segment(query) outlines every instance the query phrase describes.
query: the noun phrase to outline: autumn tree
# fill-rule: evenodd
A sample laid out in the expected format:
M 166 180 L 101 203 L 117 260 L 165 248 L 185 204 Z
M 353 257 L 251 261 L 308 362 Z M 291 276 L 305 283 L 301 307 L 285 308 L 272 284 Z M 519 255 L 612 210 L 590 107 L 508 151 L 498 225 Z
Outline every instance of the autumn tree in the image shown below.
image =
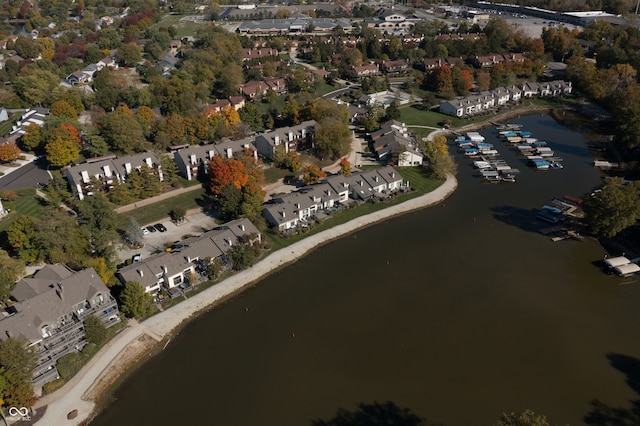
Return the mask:
M 85 260 L 82 265 L 85 268 L 93 268 L 105 284 L 109 287 L 115 285 L 117 280 L 115 278 L 116 267 L 113 263 L 109 262 L 103 257 L 93 257 Z
M 303 178 L 307 184 L 311 184 L 319 182 L 322 179 L 326 177 L 326 173 L 317 165 L 310 165 L 304 168 Z
M 0 365 L 3 371 L 3 376 L 6 381 L 6 385 L 3 397 L 4 403 L 9 405 L 31 407 L 37 399 L 33 391 L 31 384 L 31 379 L 35 368 L 37 364 L 37 355 L 34 347 L 28 345 L 28 341 L 19 339 L 13 337 L 9 337 L 0 341 Z
M 15 142 L 4 142 L 0 144 L 0 162 L 10 162 L 18 159 L 21 152 Z
M 210 178 L 210 190 L 215 195 L 219 195 L 223 187 L 228 184 L 234 185 L 237 189 L 241 189 L 247 182 L 249 177 L 245 171 L 245 167 L 240 161 L 231 158 L 223 159 L 219 156 L 214 156 L 210 161 L 208 167 L 208 171 Z
M 150 314 L 153 308 L 153 296 L 145 291 L 145 288 L 139 282 L 133 281 L 127 281 L 120 295 L 121 310 L 127 317 L 134 318 L 143 317 Z
M 344 176 L 348 176 L 351 172 L 351 165 L 349 161 L 348 161 L 346 157 L 341 159 L 340 163 L 340 167 L 339 174 Z
M 61 167 L 66 165 L 73 161 L 79 156 L 81 149 L 80 139 L 76 128 L 68 124 L 61 124 L 56 128 L 52 129 L 47 136 L 47 142 L 45 146 L 46 157 L 50 164 L 55 167 Z
M 145 139 L 143 129 L 139 121 L 132 115 L 124 111 L 118 111 L 101 117 L 98 122 L 98 127 L 102 136 L 113 150 L 126 154 L 137 152 L 141 152 L 145 150 Z
M 445 136 L 439 135 L 434 137 L 431 141 L 426 141 L 423 146 L 423 148 L 425 155 L 429 161 L 431 169 L 436 177 L 440 178 L 444 178 L 449 174 L 455 173 L 455 163 L 449 154 Z
M 59 117 L 69 119 L 78 119 L 78 113 L 70 104 L 63 100 L 58 100 L 53 103 L 50 109 L 50 115 L 54 117 Z

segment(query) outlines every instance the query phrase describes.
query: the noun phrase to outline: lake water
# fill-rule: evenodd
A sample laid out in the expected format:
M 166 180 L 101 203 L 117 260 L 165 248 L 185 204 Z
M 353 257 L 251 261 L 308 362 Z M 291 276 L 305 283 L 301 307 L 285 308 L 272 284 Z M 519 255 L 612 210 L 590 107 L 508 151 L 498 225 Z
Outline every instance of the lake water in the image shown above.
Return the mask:
M 536 209 L 562 195 L 583 196 L 601 182 L 582 136 L 560 125 L 545 114 L 515 119 L 564 159 L 564 170 L 538 171 L 527 168 L 511 149 L 497 140 L 494 128 L 480 132 L 501 152 L 501 158 L 522 171 L 516 184 L 483 184 L 475 174 L 470 161 L 457 153 L 459 186 L 455 194 L 439 206 L 398 217 L 326 245 L 300 261 L 268 277 L 253 288 L 191 323 L 164 351 L 130 376 L 115 394 L 117 400 L 91 424 L 104 425 L 312 425 L 315 420 L 331 420 L 340 409 L 354 413 L 358 404 L 390 401 L 420 417 L 447 425 L 491 425 L 503 412 L 530 409 L 547 415 L 552 424 L 583 424 L 595 398 L 610 407 L 627 407 L 639 395 L 626 383 L 637 379 L 640 345 L 638 337 L 640 282 L 604 274 L 598 265 L 605 251 L 591 240 L 552 242 L 537 231 L 547 225 L 535 219 Z

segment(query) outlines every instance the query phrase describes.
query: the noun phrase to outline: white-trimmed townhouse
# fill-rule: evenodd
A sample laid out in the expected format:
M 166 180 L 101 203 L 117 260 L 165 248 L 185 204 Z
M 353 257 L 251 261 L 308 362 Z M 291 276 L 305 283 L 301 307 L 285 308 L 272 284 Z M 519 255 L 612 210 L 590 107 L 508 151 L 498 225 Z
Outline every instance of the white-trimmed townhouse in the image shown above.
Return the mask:
M 94 191 L 109 190 L 114 186 L 116 181 L 124 183 L 128 175 L 135 171 L 139 171 L 142 167 L 146 166 L 153 170 L 159 181 L 163 181 L 163 175 L 160 163 L 152 152 L 145 152 L 122 157 L 110 156 L 91 159 L 84 163 L 69 167 L 64 171 L 71 190 L 77 192 L 78 197 L 82 200 L 86 195 L 93 195 Z
M 258 158 L 258 152 L 254 144 L 254 138 L 250 137 L 240 140 L 227 140 L 221 141 L 215 144 L 197 145 L 191 145 L 174 152 L 174 161 L 181 175 L 188 180 L 192 180 L 197 179 L 200 175 L 208 173 L 208 165 L 210 160 L 217 155 L 223 158 L 234 158 L 246 152 L 257 160 Z
M 313 147 L 313 136 L 316 124 L 315 120 L 309 120 L 294 126 L 280 128 L 258 135 L 255 139 L 255 146 L 259 155 L 265 158 L 271 159 L 275 158 L 276 151 L 280 146 L 284 147 L 286 154 L 287 152 L 307 149 Z
M 135 281 L 140 282 L 148 293 L 155 294 L 163 289 L 171 289 L 189 281 L 190 276 L 197 273 L 206 260 L 220 259 L 226 264 L 226 255 L 233 246 L 246 242 L 253 244 L 261 241 L 261 234 L 252 222 L 245 218 L 231 221 L 195 237 L 191 237 L 181 241 L 174 247 L 172 251 L 156 254 L 121 268 L 117 275 L 121 282 Z
M 497 106 L 501 106 L 505 105 L 510 101 L 511 97 L 511 95 L 506 88 L 502 87 L 495 88 L 492 92 L 495 98 L 495 105 Z

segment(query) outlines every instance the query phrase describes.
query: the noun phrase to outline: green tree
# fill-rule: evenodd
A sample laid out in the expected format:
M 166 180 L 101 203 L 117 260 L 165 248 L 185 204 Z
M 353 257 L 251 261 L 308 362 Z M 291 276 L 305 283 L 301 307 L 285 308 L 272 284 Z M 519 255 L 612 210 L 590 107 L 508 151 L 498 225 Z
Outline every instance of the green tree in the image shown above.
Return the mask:
M 586 198 L 583 204 L 586 214 L 587 212 L 586 221 L 591 231 L 596 235 L 608 237 L 613 237 L 623 230 L 635 224 L 640 216 L 640 199 L 637 194 L 640 188 L 640 182 L 635 181 L 630 183 L 625 184 L 622 178 L 615 177 L 607 180 L 601 190 Z
M 323 157 L 328 157 L 334 159 L 342 156 L 349 152 L 351 144 L 351 132 L 348 127 L 348 124 L 333 117 L 327 117 L 320 120 L 316 127 L 314 136 L 316 148 Z
M 224 185 L 220 191 L 218 198 L 218 203 L 221 217 L 226 220 L 231 220 L 237 218 L 241 212 L 241 206 L 243 197 L 241 189 L 230 183 Z
M 34 263 L 39 259 L 40 253 L 37 244 L 35 223 L 32 217 L 24 215 L 21 215 L 14 220 L 7 231 L 8 240 L 13 249 L 17 252 L 18 256 L 25 262 L 30 264 Z
M 102 136 L 113 150 L 126 154 L 145 151 L 145 145 L 146 141 L 144 137 L 143 130 L 140 124 L 133 115 L 123 111 L 116 111 L 114 113 L 101 117 L 98 122 L 99 129 Z
M 167 156 L 162 156 L 160 160 L 162 169 L 163 177 L 164 181 L 169 184 L 173 184 L 177 180 L 178 176 L 178 170 L 177 166 L 175 162 L 171 157 Z
M 47 208 L 44 213 L 42 218 L 36 222 L 36 232 L 37 246 L 39 249 L 43 260 L 49 263 L 62 263 L 74 265 L 80 265 L 92 254 L 91 239 L 90 235 L 85 227 L 78 226 L 77 220 L 62 209 L 52 208 Z
M 87 341 L 94 344 L 98 345 L 98 346 L 105 342 L 108 336 L 108 331 L 103 322 L 99 318 L 94 315 L 90 315 L 84 319 L 84 325 Z
M 245 269 L 252 265 L 255 260 L 255 256 L 254 251 L 250 244 L 245 243 L 243 244 L 236 244 L 229 250 L 228 255 L 232 263 L 232 269 L 236 271 L 244 270 Z
M 185 208 L 181 206 L 176 206 L 178 207 L 175 207 L 171 210 L 170 215 L 171 219 L 176 222 L 180 222 L 184 220 L 186 216 L 186 210 Z
M 31 104 L 42 105 L 48 102 L 54 89 L 58 86 L 60 79 L 57 75 L 50 71 L 42 69 L 25 66 L 20 72 L 19 76 L 14 79 L 14 87 L 16 92 L 20 97 Z
M 96 134 L 92 134 L 86 137 L 86 142 L 88 142 L 88 146 L 85 152 L 88 157 L 99 157 L 107 155 L 109 152 L 109 146 L 103 137 Z
M 143 241 L 144 235 L 142 229 L 140 225 L 135 218 L 132 217 L 124 237 L 126 242 L 131 245 L 138 246 L 143 245 Z
M 37 364 L 37 356 L 34 347 L 29 347 L 27 341 L 11 337 L 0 341 L 0 364 L 4 370 L 4 376 L 9 384 L 16 385 L 23 382 L 30 382 L 33 371 Z
M 145 291 L 144 287 L 139 282 L 133 281 L 128 281 L 125 285 L 123 290 L 120 295 L 121 307 L 122 312 L 127 316 L 131 318 L 136 318 L 146 316 L 152 312 L 153 304 L 153 296 Z
M 493 426 L 548 426 L 550 425 L 546 417 L 547 416 L 537 414 L 528 409 L 520 412 L 503 413 L 498 421 Z
M 21 139 L 21 144 L 23 148 L 27 151 L 35 151 L 41 147 L 43 140 L 41 128 L 37 123 L 32 123 L 27 125 L 25 129 L 25 133 Z
M 13 289 L 14 289 L 16 280 L 23 276 L 25 273 L 25 265 L 23 261 L 11 258 L 7 252 L 0 249 L 0 300 L 4 300 L 8 299 Z
M 114 251 L 113 244 L 118 238 L 116 222 L 116 215 L 113 204 L 111 203 L 103 192 L 96 192 L 93 196 L 87 197 L 78 203 L 78 221 L 80 225 L 86 227 L 91 237 L 91 243 L 95 251 L 95 255 L 109 259 L 115 255 Z
M 131 67 L 135 66 L 142 58 L 142 52 L 140 46 L 134 42 L 121 44 L 117 51 L 116 56 L 119 63 L 124 66 Z

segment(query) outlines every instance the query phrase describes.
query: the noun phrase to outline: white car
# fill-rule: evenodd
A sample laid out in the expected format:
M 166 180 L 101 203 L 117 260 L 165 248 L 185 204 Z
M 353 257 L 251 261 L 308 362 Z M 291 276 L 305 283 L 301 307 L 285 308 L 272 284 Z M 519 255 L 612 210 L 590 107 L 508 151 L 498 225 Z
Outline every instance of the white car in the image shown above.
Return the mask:
M 145 235 L 149 234 L 149 231 L 145 228 L 141 228 L 141 229 L 143 233 L 143 235 Z

